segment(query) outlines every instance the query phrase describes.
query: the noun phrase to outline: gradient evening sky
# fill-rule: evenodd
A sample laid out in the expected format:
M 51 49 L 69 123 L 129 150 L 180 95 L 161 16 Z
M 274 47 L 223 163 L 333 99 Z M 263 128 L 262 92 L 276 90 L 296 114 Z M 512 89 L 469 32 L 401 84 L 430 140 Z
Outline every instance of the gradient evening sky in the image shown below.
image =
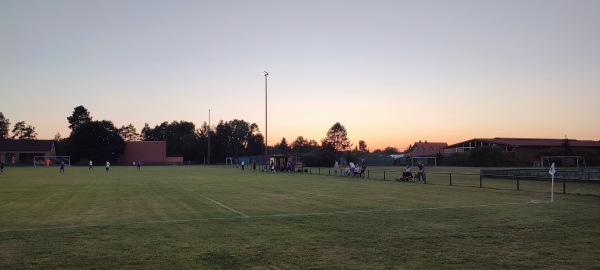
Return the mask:
M 152 127 L 166 121 L 191 121 L 198 127 L 209 119 L 207 110 L 211 109 L 211 124 L 236 119 L 258 124 L 264 135 L 265 117 L 265 95 L 263 70 L 268 71 L 268 139 L 271 146 L 285 137 L 290 143 L 299 136 L 319 142 L 336 121 L 344 125 L 353 144 L 363 139 L 372 151 L 390 146 L 403 150 L 416 140 L 455 143 L 473 138 L 503 137 L 600 139 L 600 1 L 562 0 L 474 1 L 327 1 L 186 1 L 118 0 L 86 1 L 0 0 L 0 110 L 13 126 L 18 120 L 34 126 L 40 139 L 52 139 L 58 131 L 63 138 L 69 135 L 67 118 L 79 104 L 87 108 L 94 120 L 110 120 L 118 127 L 132 123 L 139 133 L 146 122 Z

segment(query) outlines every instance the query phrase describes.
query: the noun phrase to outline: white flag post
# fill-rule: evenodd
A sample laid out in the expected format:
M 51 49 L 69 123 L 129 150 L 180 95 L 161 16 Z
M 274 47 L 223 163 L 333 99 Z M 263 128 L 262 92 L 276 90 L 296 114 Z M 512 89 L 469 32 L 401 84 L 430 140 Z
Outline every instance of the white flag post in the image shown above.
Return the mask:
M 554 185 L 554 176 L 556 171 L 555 168 L 555 163 L 552 163 L 550 169 L 549 168 L 549 173 L 552 177 L 551 192 L 551 202 L 553 202 Z

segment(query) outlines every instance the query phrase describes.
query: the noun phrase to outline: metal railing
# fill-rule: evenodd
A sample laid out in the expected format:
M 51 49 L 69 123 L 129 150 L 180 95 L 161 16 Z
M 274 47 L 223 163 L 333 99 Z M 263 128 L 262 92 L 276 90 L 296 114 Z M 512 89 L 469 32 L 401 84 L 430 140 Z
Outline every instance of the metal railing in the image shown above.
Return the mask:
M 424 181 L 418 182 L 423 184 L 499 189 L 508 190 L 541 192 L 548 192 L 550 189 L 550 175 L 544 170 L 545 174 L 538 172 L 534 173 L 530 170 L 509 169 L 505 170 L 501 173 L 489 173 L 489 171 L 481 170 L 482 173 L 430 172 L 425 173 Z M 600 180 L 595 180 L 596 175 L 600 176 L 600 170 L 596 172 L 592 170 L 583 174 L 565 173 L 559 174 L 558 170 L 555 179 L 554 193 L 567 194 L 583 194 L 587 195 L 600 196 Z M 364 175 L 344 175 L 343 170 L 337 170 L 337 177 L 350 179 L 355 178 L 368 180 L 391 181 L 398 180 L 401 176 L 403 170 L 388 169 L 369 169 L 364 171 Z M 300 171 L 293 171 L 296 173 L 336 177 L 336 171 L 332 168 L 316 167 L 305 167 Z M 257 165 L 257 170 L 264 171 L 271 171 L 267 165 Z M 412 172 L 413 178 L 413 183 L 417 182 L 416 176 L 416 172 Z M 582 179 L 571 177 L 583 175 L 587 178 Z M 236 167 L 235 165 L 231 166 L 220 165 L 223 167 Z M 572 172 L 569 170 L 561 170 L 560 172 Z M 516 173 L 519 171 L 530 171 L 523 173 Z M 252 168 L 246 165 L 247 170 Z
M 493 174 L 479 173 L 426 172 L 422 184 L 458 186 L 501 189 L 523 191 L 534 191 L 545 192 L 549 191 L 551 179 L 548 171 L 544 170 L 545 174 L 540 173 L 513 173 L 522 170 L 514 169 L 516 170 L 506 170 L 513 172 L 512 174 L 507 173 L 503 174 Z M 584 172 L 573 170 L 560 170 L 561 174 L 557 171 L 554 188 L 556 193 L 569 194 L 578 194 L 595 195 L 600 196 L 600 179 L 600 171 L 588 171 Z M 382 169 L 371 169 L 364 172 L 364 179 L 387 181 L 398 180 L 404 170 Z M 307 167 L 307 173 L 311 174 L 331 176 L 335 176 L 335 171 L 331 168 Z M 338 170 L 338 177 L 353 177 L 343 175 L 343 170 Z M 413 172 L 413 182 L 416 182 L 417 173 Z

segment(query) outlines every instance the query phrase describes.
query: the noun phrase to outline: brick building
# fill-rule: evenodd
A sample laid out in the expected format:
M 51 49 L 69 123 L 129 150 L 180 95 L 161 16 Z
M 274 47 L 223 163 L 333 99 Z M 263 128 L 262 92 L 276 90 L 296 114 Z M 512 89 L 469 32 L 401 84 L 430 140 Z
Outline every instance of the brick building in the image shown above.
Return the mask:
M 54 142 L 53 140 L 19 140 L 5 139 L 0 141 L 0 160 L 7 164 L 32 164 L 35 156 L 55 156 L 56 154 Z
M 565 139 L 546 139 L 524 138 L 498 138 L 488 139 L 476 138 L 447 146 L 444 150 L 444 154 L 459 153 L 466 152 L 477 147 L 486 146 L 491 146 L 498 147 L 505 152 L 510 152 L 514 153 L 516 158 L 526 163 L 532 162 L 537 160 L 541 151 L 553 148 L 561 148 L 565 142 Z M 572 149 L 585 149 L 591 151 L 600 157 L 600 141 L 568 139 L 569 145 Z
M 419 141 L 414 143 L 410 148 L 405 151 L 405 154 L 409 155 L 413 157 L 429 157 L 436 156 L 436 154 L 443 154 L 446 147 L 448 147 L 448 144 L 444 142 L 426 142 L 428 141 L 423 142 Z
M 183 164 L 183 157 L 167 157 L 166 150 L 166 141 L 126 141 L 125 151 L 124 154 L 119 157 L 117 163 L 119 165 L 131 165 L 139 160 L 142 164 L 147 165 Z

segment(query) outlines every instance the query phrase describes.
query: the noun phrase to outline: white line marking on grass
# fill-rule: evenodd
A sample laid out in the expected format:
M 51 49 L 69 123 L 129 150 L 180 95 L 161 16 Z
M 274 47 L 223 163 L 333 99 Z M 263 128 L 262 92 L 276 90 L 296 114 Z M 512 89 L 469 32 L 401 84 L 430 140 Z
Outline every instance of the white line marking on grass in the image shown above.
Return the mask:
M 195 191 L 188 188 L 182 188 L 186 190 L 187 190 L 204 198 L 224 208 L 240 215 L 246 218 L 250 217 L 236 210 L 221 203 Z

